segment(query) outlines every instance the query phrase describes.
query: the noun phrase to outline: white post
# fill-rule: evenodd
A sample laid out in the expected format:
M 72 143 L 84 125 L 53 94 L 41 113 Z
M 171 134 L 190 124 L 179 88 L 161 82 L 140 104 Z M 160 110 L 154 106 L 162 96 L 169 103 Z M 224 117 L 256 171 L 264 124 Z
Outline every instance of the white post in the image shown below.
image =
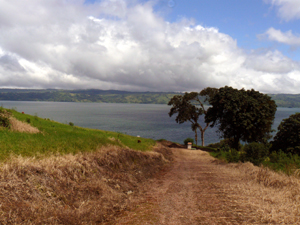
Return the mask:
M 187 149 L 191 150 L 192 148 L 192 142 L 188 142 L 187 147 Z

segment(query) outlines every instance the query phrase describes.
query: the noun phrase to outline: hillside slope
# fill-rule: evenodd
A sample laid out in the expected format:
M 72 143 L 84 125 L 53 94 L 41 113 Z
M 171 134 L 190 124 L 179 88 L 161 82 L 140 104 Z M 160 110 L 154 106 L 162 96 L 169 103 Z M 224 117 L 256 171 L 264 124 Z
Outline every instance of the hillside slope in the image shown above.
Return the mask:
M 127 135 L 120 133 L 78 127 L 73 125 L 72 123 L 66 124 L 59 123 L 46 118 L 40 118 L 38 117 L 20 113 L 14 110 L 6 110 L 12 115 L 14 125 L 16 122 L 20 126 L 30 125 L 33 129 L 37 129 L 39 132 L 32 133 L 28 132 L 20 132 L 19 130 L 15 130 L 13 125 L 11 128 L 0 128 L 0 161 L 6 160 L 12 155 L 18 156 L 39 157 L 47 156 L 55 154 L 75 154 L 81 152 L 91 152 L 95 151 L 103 146 L 107 146 L 111 145 L 143 151 L 151 150 L 151 148 L 155 145 L 155 141 L 150 139 L 140 138 Z M 5 109 L 1 108 L 0 111 Z
M 154 140 L 134 137 L 118 133 L 82 128 L 32 116 L 0 108 L 0 124 L 6 124 L 0 128 L 0 196 L 1 200 L 0 209 L 0 224 L 96 224 L 111 220 L 116 215 L 130 206 L 132 196 L 137 194 L 145 181 L 169 164 L 172 159 L 172 154 L 167 148 L 159 147 Z M 6 118 L 11 122 L 9 126 L 6 122 Z

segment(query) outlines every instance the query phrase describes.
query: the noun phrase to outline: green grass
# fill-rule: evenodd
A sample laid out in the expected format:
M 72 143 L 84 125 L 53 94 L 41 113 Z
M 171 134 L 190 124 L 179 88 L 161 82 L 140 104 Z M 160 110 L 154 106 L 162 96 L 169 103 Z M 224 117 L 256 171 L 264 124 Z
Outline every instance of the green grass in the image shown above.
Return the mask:
M 24 122 L 29 121 L 31 125 L 38 128 L 41 132 L 36 134 L 13 132 L 6 128 L 0 128 L 0 162 L 9 159 L 11 155 L 18 155 L 32 157 L 32 156 L 39 157 L 55 154 L 63 154 L 94 151 L 103 146 L 114 145 L 124 147 L 126 146 L 135 150 L 145 151 L 150 150 L 155 143 L 155 141 L 151 139 L 139 138 L 119 133 L 107 131 L 103 131 L 94 129 L 81 128 L 76 126 L 71 126 L 68 124 L 63 124 L 34 116 L 20 113 L 14 110 L 7 110 L 11 111 L 13 116 L 17 119 Z M 137 142 L 141 139 L 141 143 Z

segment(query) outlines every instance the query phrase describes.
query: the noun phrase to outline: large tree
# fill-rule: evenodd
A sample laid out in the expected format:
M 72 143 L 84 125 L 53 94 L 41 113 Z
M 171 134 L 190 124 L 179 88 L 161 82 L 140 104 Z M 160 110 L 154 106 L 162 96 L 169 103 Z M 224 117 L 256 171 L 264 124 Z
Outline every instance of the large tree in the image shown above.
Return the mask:
M 212 123 L 211 126 L 212 127 L 217 125 L 220 137 L 233 139 L 233 144 L 231 147 L 238 149 L 240 140 L 247 142 L 262 142 L 269 138 L 277 106 L 273 100 L 267 95 L 254 90 L 235 89 L 231 87 L 226 86 L 219 89 L 209 101 L 211 106 L 208 110 L 205 119 L 205 123 Z
M 169 112 L 170 117 L 177 113 L 175 121 L 180 124 L 188 121 L 191 122 L 191 127 L 195 134 L 195 138 L 196 146 L 198 140 L 197 129 L 199 129 L 201 133 L 202 146 L 204 146 L 204 134 L 210 123 L 207 123 L 203 128 L 198 121 L 200 116 L 204 114 L 205 115 L 207 111 L 204 106 L 203 102 L 208 101 L 213 96 L 217 89 L 213 88 L 205 88 L 200 93 L 194 92 L 186 93 L 183 95 L 176 95 L 169 101 L 168 105 L 173 105 Z M 200 96 L 206 97 L 201 102 Z
M 271 142 L 272 146 L 270 150 L 272 151 L 276 151 L 281 150 L 287 153 L 291 152 L 292 153 L 300 154 L 300 113 L 297 113 L 290 116 L 290 117 L 283 120 L 278 127 L 278 131 L 274 138 L 275 139 Z

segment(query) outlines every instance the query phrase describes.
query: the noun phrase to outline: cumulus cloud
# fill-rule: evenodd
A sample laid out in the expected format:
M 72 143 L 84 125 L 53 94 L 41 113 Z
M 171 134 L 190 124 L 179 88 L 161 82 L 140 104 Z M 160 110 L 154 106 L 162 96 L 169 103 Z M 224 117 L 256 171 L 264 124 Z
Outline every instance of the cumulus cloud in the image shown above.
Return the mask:
M 88 88 L 111 89 L 138 91 L 186 91 L 199 90 L 207 86 L 216 87 L 230 85 L 239 88 L 253 88 L 266 92 L 284 92 L 288 89 L 292 93 L 298 93 L 300 70 L 298 63 L 284 56 L 278 51 L 259 52 L 245 53 L 230 36 L 222 33 L 216 28 L 197 25 L 192 20 L 184 19 L 182 21 L 170 23 L 154 11 L 154 2 L 139 3 L 122 0 L 111 0 L 97 1 L 92 4 L 87 4 L 82 0 L 67 1 L 55 0 L 50 1 L 38 0 L 14 0 L 6 1 L 0 0 L 0 83 L 2 87 L 49 88 Z
M 300 45 L 300 35 L 295 35 L 291 32 L 293 31 L 288 31 L 284 33 L 281 31 L 273 28 L 269 28 L 264 34 L 258 36 L 261 37 L 266 37 L 270 40 L 285 44 L 291 45 L 298 46 Z
M 295 19 L 300 19 L 300 1 L 298 0 L 264 0 L 265 2 L 273 5 L 274 6 L 278 7 L 278 16 L 282 19 L 286 21 L 294 20 Z

